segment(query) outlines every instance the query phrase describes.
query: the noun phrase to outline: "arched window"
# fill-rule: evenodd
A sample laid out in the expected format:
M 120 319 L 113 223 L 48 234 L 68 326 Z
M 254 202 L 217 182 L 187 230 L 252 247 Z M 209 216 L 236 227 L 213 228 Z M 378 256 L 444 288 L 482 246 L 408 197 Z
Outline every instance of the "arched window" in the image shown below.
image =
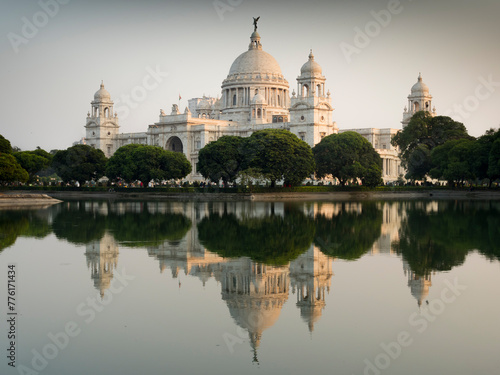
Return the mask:
M 277 95 L 277 98 L 278 106 L 281 106 L 281 100 L 280 95 Z
M 309 89 L 308 85 L 303 85 L 302 88 L 302 97 L 306 97 L 309 96 Z
M 420 110 L 419 104 L 418 102 L 414 102 L 414 111 L 417 112 Z
M 258 109 L 257 112 L 257 118 L 261 118 L 262 117 L 262 113 L 261 109 Z
M 237 102 L 237 98 L 235 94 L 233 97 L 233 106 L 235 106 Z
M 109 109 L 107 106 L 104 110 L 104 117 L 109 117 Z

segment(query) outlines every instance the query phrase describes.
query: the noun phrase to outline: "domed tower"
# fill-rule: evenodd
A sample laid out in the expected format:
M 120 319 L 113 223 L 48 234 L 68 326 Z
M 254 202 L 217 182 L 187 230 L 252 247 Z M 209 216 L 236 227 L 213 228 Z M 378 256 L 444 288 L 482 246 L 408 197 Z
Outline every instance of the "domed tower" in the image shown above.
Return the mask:
M 412 271 L 408 263 L 403 259 L 403 265 L 404 273 L 408 278 L 408 285 L 410 289 L 412 295 L 417 301 L 418 306 L 420 307 L 429 294 L 429 289 L 432 285 L 431 274 L 423 275 L 425 276 L 418 275 Z
M 113 276 L 113 271 L 117 268 L 119 249 L 112 235 L 106 233 L 101 239 L 92 241 L 86 245 L 86 250 L 85 254 L 87 261 L 87 265 L 91 270 L 91 277 L 94 282 L 95 288 L 99 290 L 101 298 L 103 298 L 105 292 L 110 286 Z
M 221 100 L 222 108 L 221 119 L 235 121 L 242 124 L 250 122 L 251 116 L 251 109 L 252 101 L 259 92 L 265 99 L 266 112 L 260 123 L 288 122 L 289 113 L 288 108 L 290 104 L 289 95 L 289 84 L 282 74 L 281 69 L 275 58 L 263 50 L 259 33 L 255 30 L 251 35 L 248 50 L 235 59 L 231 67 L 228 75 L 222 84 L 222 96 Z
M 86 126 L 86 143 L 91 146 L 97 149 L 101 149 L 108 158 L 116 151 L 116 144 L 115 140 L 118 134 L 119 128 L 117 113 L 113 113 L 113 106 L 114 104 L 108 91 L 104 88 L 104 84 L 101 82 L 100 89 L 94 94 L 94 99 L 91 103 L 91 110 L 87 115 Z
M 413 85 L 411 89 L 411 93 L 408 97 L 408 106 L 404 109 L 402 125 L 404 129 L 414 114 L 419 111 L 425 111 L 429 112 L 432 116 L 436 116 L 436 109 L 432 107 L 432 96 L 430 95 L 428 86 L 424 83 L 423 83 L 421 74 L 419 74 L 417 83 Z
M 308 326 L 310 332 L 314 331 L 314 324 L 319 320 L 326 305 L 325 298 L 325 293 L 330 291 L 332 273 L 332 260 L 315 247 L 311 247 L 307 252 L 301 255 L 290 264 L 290 276 L 293 293 L 297 294 L 297 305 L 300 309 L 301 317 Z
M 301 74 L 297 79 L 297 93 L 293 92 L 291 101 L 290 116 L 290 121 L 293 125 L 290 130 L 296 134 L 303 140 L 307 142 L 311 147 L 320 142 L 323 137 L 339 131 L 332 119 L 333 109 L 331 103 L 331 99 L 330 92 L 325 92 L 325 85 L 326 79 L 323 75 L 321 66 L 317 63 L 311 50 L 308 61 L 301 67 Z

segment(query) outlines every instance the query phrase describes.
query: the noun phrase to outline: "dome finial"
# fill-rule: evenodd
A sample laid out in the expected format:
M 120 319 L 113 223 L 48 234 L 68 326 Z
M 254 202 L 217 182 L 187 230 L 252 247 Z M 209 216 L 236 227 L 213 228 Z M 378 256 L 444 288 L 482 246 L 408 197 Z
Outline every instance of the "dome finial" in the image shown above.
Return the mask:
M 310 53 L 308 57 L 309 57 L 310 60 L 314 60 L 313 50 L 311 49 L 310 48 Z
M 101 80 L 100 88 L 102 88 L 100 89 L 104 88 L 103 80 Z
M 421 82 L 422 81 L 422 77 L 421 72 L 419 72 L 418 81 Z

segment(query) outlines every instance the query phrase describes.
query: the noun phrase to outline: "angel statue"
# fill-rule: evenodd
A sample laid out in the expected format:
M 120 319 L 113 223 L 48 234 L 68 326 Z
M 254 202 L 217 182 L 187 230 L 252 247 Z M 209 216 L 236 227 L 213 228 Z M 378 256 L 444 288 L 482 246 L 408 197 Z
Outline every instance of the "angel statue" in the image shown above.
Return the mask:
M 257 31 L 257 24 L 260 18 L 260 16 L 256 18 L 254 17 L 253 16 L 254 31 Z

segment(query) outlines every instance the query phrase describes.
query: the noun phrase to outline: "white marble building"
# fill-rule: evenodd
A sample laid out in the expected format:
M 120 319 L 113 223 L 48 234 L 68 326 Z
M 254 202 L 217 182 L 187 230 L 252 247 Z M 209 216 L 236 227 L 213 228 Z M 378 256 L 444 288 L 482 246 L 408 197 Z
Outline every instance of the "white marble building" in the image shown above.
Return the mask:
M 297 89 L 292 90 L 291 97 L 289 84 L 283 75 L 279 64 L 271 55 L 263 50 L 260 36 L 256 28 L 251 35 L 248 50 L 238 56 L 231 66 L 227 77 L 222 83 L 221 99 L 206 97 L 189 99 L 188 105 L 182 113 L 175 103 L 168 115 L 161 109 L 158 121 L 148 126 L 146 132 L 138 133 L 119 133 L 118 117 L 113 111 L 113 102 L 109 93 L 102 83 L 91 104 L 91 112 L 87 114 L 85 143 L 102 150 L 108 158 L 121 146 L 133 143 L 161 146 L 166 149 L 184 153 L 193 166 L 193 171 L 186 179 L 191 180 L 203 180 L 202 176 L 197 172 L 198 153 L 201 148 L 224 135 L 249 136 L 255 131 L 268 128 L 287 129 L 313 147 L 325 136 L 340 132 L 333 118 L 333 110 L 330 91 L 325 87 L 326 79 L 322 73 L 322 67 L 316 62 L 312 50 L 297 79 Z M 390 139 L 399 129 L 383 129 L 367 128 L 365 129 L 352 129 L 367 138 L 383 158 L 383 178 L 385 182 L 394 181 L 403 173 L 397 151 L 390 143 Z M 407 124 L 411 115 L 420 109 L 430 109 L 432 98 L 427 87 L 419 75 L 419 80 L 413 87 L 409 98 L 409 109 L 405 109 L 402 124 Z

